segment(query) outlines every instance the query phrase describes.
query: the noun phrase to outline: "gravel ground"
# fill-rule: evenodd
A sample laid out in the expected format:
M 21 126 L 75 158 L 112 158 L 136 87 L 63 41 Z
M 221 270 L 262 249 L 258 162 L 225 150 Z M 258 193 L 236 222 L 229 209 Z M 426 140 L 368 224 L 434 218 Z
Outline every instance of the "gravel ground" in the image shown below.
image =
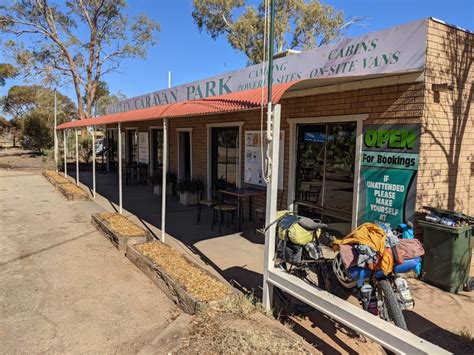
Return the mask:
M 39 155 L 33 152 L 24 150 L 19 148 L 11 148 L 5 149 L 3 147 L 0 151 L 0 168 L 13 169 L 35 169 L 54 168 L 54 160 L 49 157 L 45 155 Z
M 101 353 L 124 352 L 121 344 L 128 343 L 127 352 L 135 352 L 143 346 L 142 341 L 158 334 L 168 325 L 170 314 L 175 312 L 176 307 L 156 286 L 90 225 L 90 214 L 102 210 L 92 202 L 68 202 L 38 173 L 0 169 L 0 348 L 0 353 Z

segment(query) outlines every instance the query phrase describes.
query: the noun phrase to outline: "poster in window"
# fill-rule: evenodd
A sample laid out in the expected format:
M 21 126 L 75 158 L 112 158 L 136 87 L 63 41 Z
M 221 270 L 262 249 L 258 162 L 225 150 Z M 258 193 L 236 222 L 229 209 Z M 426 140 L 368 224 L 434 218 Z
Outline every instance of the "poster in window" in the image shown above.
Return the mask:
M 144 163 L 148 164 L 149 162 L 149 139 L 148 132 L 139 132 L 138 135 L 138 160 L 140 163 Z
M 262 157 L 262 137 L 260 131 L 245 131 L 245 158 L 244 183 L 261 186 L 266 186 L 263 170 L 264 169 L 263 164 L 265 162 L 266 146 L 265 140 L 263 140 L 263 160 Z M 278 156 L 279 160 L 278 188 L 283 189 L 284 152 L 284 131 L 280 131 L 280 147 Z

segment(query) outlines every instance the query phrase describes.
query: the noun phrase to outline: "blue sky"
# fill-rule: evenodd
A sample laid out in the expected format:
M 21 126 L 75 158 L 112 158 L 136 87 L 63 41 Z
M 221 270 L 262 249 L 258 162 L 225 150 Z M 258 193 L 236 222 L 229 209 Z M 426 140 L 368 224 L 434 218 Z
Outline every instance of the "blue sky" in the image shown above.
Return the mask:
M 150 49 L 146 60 L 130 60 L 123 63 L 119 71 L 104 78 L 108 83 L 112 92 L 122 91 L 128 98 L 167 87 L 169 69 L 172 73 L 172 86 L 178 85 L 246 66 L 246 57 L 231 48 L 223 37 L 214 42 L 206 33 L 200 33 L 193 22 L 191 15 L 192 9 L 192 0 L 129 0 L 129 14 L 143 12 L 160 23 L 161 27 L 158 46 Z M 322 2 L 344 11 L 347 16 L 365 16 L 364 26 L 354 26 L 347 34 L 354 36 L 431 16 L 470 30 L 474 30 L 474 0 L 328 0 Z M 0 95 L 4 95 L 12 84 L 22 84 L 18 80 L 10 82 L 0 90 Z M 62 90 L 73 98 L 73 90 Z

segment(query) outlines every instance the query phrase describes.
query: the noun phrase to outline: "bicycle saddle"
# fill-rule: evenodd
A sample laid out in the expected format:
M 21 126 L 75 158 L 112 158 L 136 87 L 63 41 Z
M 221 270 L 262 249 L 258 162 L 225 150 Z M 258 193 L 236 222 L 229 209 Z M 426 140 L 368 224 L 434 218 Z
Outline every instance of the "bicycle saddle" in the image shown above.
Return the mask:
M 314 231 L 321 228 L 325 228 L 328 226 L 327 225 L 322 223 L 318 223 L 309 218 L 305 217 L 303 217 L 298 220 L 298 224 L 305 229 L 309 231 Z

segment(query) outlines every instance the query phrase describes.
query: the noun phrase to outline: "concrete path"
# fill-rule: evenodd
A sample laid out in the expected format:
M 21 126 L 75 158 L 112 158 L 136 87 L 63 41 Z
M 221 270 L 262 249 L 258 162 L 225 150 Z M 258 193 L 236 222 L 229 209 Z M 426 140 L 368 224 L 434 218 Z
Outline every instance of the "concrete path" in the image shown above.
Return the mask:
M 38 173 L 0 170 L 0 353 L 37 353 L 41 352 L 72 353 L 84 353 L 133 352 L 143 346 L 143 340 L 153 338 L 165 328 L 172 313 L 176 312 L 175 306 L 147 278 L 90 225 L 90 214 L 102 210 L 94 202 L 68 202 Z

